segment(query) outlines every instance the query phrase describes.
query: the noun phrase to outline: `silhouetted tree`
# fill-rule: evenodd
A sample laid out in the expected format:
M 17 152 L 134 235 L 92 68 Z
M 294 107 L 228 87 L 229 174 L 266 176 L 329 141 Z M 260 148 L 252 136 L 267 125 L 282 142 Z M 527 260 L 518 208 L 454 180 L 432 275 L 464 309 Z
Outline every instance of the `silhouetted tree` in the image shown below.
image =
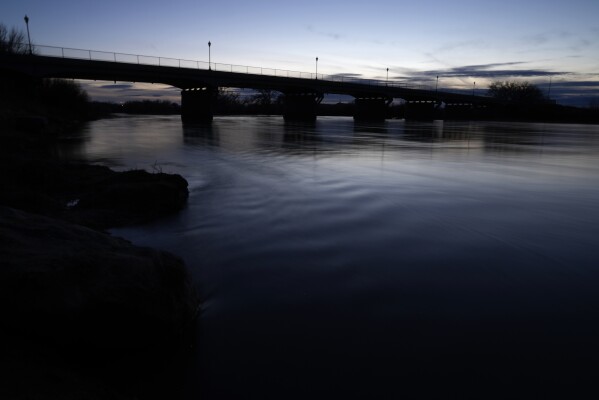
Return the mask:
M 253 96 L 252 97 L 252 102 L 259 105 L 267 108 L 272 104 L 273 100 L 273 91 L 268 89 L 258 89 L 257 91 L 258 93 Z
M 216 101 L 216 109 L 217 113 L 226 114 L 232 114 L 241 113 L 243 106 L 242 102 L 240 100 L 240 96 L 238 92 L 229 90 L 225 88 L 219 88 Z
M 88 95 L 77 82 L 65 79 L 44 79 L 42 82 L 41 95 L 44 102 L 48 104 L 52 102 L 59 102 L 62 104 L 74 105 L 77 103 L 85 103 L 89 101 Z
M 25 40 L 25 35 L 20 31 L 13 27 L 10 31 L 4 24 L 0 24 L 0 52 L 20 54 L 29 54 L 29 47 Z
M 126 101 L 121 108 L 122 112 L 134 114 L 148 114 L 161 115 L 180 114 L 180 108 L 179 104 L 171 102 L 167 100 L 144 100 L 140 101 Z
M 278 114 L 282 113 L 282 109 L 284 98 L 283 94 L 277 91 L 268 89 L 258 89 L 254 95 L 250 97 L 246 103 L 248 107 L 247 108 L 250 113 L 267 114 Z
M 66 79 L 44 79 L 36 85 L 35 94 L 32 94 L 30 101 L 37 103 L 45 110 L 44 112 L 56 118 L 64 120 L 84 120 L 88 118 L 89 110 L 89 97 L 78 82 Z
M 488 91 L 489 95 L 495 98 L 509 102 L 532 103 L 539 103 L 545 100 L 543 93 L 537 86 L 526 81 L 522 82 L 514 82 L 506 81 L 504 82 L 495 82 L 490 85 Z

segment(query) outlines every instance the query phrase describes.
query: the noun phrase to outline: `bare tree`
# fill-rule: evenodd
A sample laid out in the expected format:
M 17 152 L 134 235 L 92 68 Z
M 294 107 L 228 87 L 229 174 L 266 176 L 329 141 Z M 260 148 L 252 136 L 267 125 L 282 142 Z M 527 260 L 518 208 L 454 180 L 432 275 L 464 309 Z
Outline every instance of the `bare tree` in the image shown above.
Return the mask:
M 545 100 L 543 93 L 537 86 L 526 81 L 522 82 L 514 82 L 506 81 L 504 82 L 495 82 L 490 85 L 488 91 L 489 95 L 495 98 L 506 101 L 513 102 L 539 103 Z
M 4 25 L 0 23 L 0 52 L 3 52 L 17 54 L 29 54 L 29 47 L 25 39 L 25 36 L 23 32 L 18 30 L 14 27 L 10 30 Z
M 264 107 L 268 107 L 272 104 L 273 100 L 273 91 L 269 89 L 258 89 L 257 91 L 258 93 L 253 96 L 252 97 L 252 102 L 259 105 Z
M 238 92 L 234 90 L 229 90 L 229 88 L 220 88 L 219 86 L 216 98 L 216 106 L 219 113 L 229 114 L 237 112 L 242 108 L 242 103 L 240 100 L 240 96 Z

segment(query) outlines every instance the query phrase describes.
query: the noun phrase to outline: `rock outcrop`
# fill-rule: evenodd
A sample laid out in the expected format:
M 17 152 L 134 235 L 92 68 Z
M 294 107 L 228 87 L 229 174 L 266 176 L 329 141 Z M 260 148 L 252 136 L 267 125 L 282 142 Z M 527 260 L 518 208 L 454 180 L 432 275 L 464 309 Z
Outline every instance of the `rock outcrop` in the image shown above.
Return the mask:
M 26 342 L 25 348 L 55 349 L 60 358 L 75 360 L 65 365 L 82 365 L 86 368 L 100 368 L 93 374 L 81 374 L 77 371 L 68 373 L 77 376 L 76 382 L 82 382 L 90 376 L 111 376 L 125 366 L 132 366 L 141 372 L 145 360 L 150 359 L 154 370 L 180 347 L 186 331 L 190 329 L 196 306 L 195 298 L 188 274 L 181 260 L 177 257 L 161 251 L 134 246 L 127 241 L 79 225 L 0 206 L 0 315 L 1 343 L 11 349 L 10 341 Z M 26 376 L 29 380 L 48 358 L 30 357 L 31 365 L 18 354 L 13 354 L 23 368 L 28 369 L 24 375 L 13 370 L 7 375 L 16 374 L 9 385 Z M 87 391 L 96 386 L 87 383 L 80 386 L 67 379 L 62 391 L 71 386 L 86 393 L 85 397 L 96 398 Z M 96 393 L 117 393 L 100 385 Z M 46 373 L 41 373 L 41 384 L 53 385 L 52 381 L 44 383 Z M 121 382 L 116 386 L 129 388 L 130 382 Z M 134 381 L 135 372 L 126 371 L 127 376 Z M 128 393 L 135 397 L 138 393 Z
M 138 247 L 125 240 L 72 224 L 7 208 L 0 208 L 0 252 L 3 256 L 0 271 L 0 310 L 5 322 L 12 321 L 13 328 L 27 333 L 38 334 L 60 343 L 105 349 L 135 348 L 150 346 L 178 333 L 189 320 L 193 308 L 189 278 L 182 260 L 168 253 L 148 248 Z M 46 321 L 43 331 L 37 328 Z
M 116 172 L 107 167 L 77 163 L 62 163 L 54 161 L 46 161 L 41 157 L 29 158 L 20 156 L 3 159 L 0 163 L 0 188 L 0 203 L 12 207 L 49 216 L 56 217 L 99 229 L 145 222 L 181 210 L 186 204 L 188 194 L 187 181 L 179 175 L 162 173 L 151 173 L 141 170 L 135 170 Z
M 134 246 L 128 241 L 105 234 L 102 230 L 112 227 L 141 223 L 178 211 L 185 207 L 188 195 L 187 181 L 179 175 L 138 171 L 116 172 L 104 166 L 60 161 L 51 138 L 7 134 L 0 132 L 0 244 L 0 399 L 94 399 L 173 398 L 179 386 L 177 380 L 188 356 L 198 304 L 189 275 L 181 259 L 166 252 Z

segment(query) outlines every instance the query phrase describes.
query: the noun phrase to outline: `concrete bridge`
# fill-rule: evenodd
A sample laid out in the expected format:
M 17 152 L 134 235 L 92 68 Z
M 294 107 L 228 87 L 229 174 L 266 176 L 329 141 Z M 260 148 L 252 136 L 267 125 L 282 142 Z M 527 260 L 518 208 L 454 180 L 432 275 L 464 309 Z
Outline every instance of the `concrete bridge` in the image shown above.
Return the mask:
M 325 94 L 340 94 L 353 96 L 355 100 L 355 120 L 385 120 L 390 103 L 397 98 L 406 101 L 406 118 L 419 119 L 432 119 L 436 107 L 443 103 L 446 111 L 460 113 L 473 108 L 491 106 L 497 101 L 488 97 L 434 90 L 427 87 L 411 87 L 403 83 L 375 80 L 353 79 L 337 75 L 332 76 L 291 71 L 166 58 L 42 46 L 35 46 L 36 52 L 32 55 L 0 53 L 0 69 L 16 72 L 36 77 L 68 78 L 94 80 L 142 82 L 167 84 L 181 89 L 182 121 L 212 121 L 213 108 L 217 87 L 224 87 L 275 90 L 285 94 L 285 120 L 315 120 L 317 107 Z

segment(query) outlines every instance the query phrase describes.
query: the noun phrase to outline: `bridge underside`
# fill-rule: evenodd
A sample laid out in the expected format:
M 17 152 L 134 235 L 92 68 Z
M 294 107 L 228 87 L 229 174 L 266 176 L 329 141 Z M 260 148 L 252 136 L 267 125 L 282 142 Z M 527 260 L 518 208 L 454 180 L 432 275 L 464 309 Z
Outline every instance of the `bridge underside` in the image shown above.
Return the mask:
M 438 104 L 436 100 L 408 100 L 405 104 L 405 119 L 414 120 L 434 120 L 437 116 Z
M 297 121 L 312 122 L 316 120 L 317 114 L 317 108 L 323 98 L 323 94 L 315 92 L 287 92 L 284 96 L 285 107 L 283 116 L 285 121 Z
M 469 102 L 451 102 L 445 103 L 443 109 L 437 100 L 407 100 L 405 104 L 405 113 L 404 118 L 408 120 L 466 119 L 475 117 L 486 109 L 486 106 Z M 212 121 L 217 98 L 218 88 L 211 86 L 185 89 L 181 91 L 181 120 L 186 123 L 208 123 Z M 314 122 L 317 117 L 318 106 L 324 98 L 323 94 L 315 91 L 295 91 L 284 93 L 284 121 Z M 383 121 L 391 116 L 389 112 L 393 98 L 385 96 L 355 96 L 354 121 Z
M 488 107 L 483 104 L 479 104 L 464 102 L 457 103 L 447 103 L 445 107 L 444 114 L 444 118 L 451 119 L 470 119 L 488 115 Z

